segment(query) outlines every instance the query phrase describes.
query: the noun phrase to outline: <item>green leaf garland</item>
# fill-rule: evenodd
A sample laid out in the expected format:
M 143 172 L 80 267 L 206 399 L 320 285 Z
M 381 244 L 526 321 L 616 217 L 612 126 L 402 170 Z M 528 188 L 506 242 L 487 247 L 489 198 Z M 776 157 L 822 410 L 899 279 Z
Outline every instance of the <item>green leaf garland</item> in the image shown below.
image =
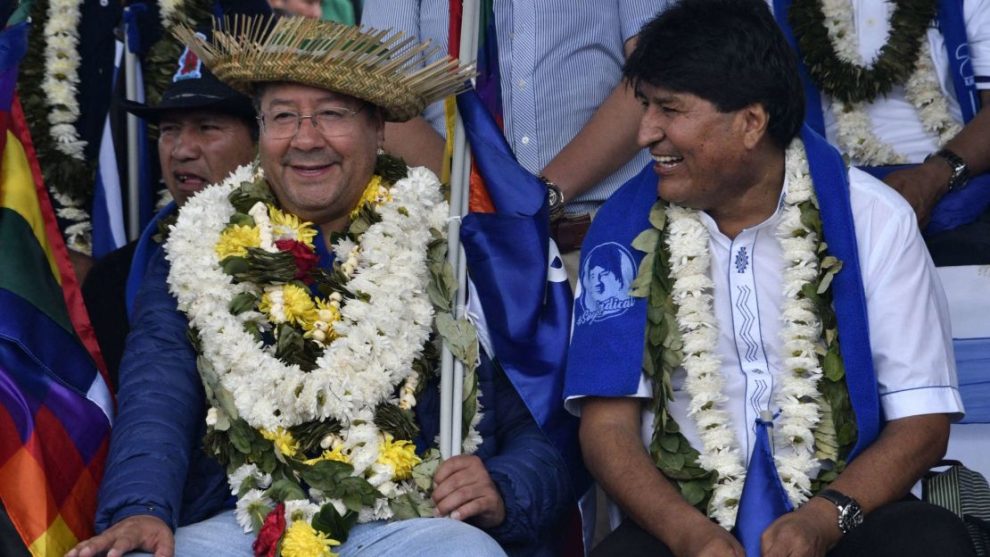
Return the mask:
M 936 0 L 891 0 L 895 7 L 891 17 L 888 41 L 882 48 L 873 64 L 868 68 L 840 59 L 825 26 L 825 17 L 820 0 L 794 0 L 788 15 L 804 62 L 819 90 L 845 103 L 871 102 L 877 98 L 890 92 L 894 86 L 904 83 L 913 71 L 926 32 L 936 13 Z

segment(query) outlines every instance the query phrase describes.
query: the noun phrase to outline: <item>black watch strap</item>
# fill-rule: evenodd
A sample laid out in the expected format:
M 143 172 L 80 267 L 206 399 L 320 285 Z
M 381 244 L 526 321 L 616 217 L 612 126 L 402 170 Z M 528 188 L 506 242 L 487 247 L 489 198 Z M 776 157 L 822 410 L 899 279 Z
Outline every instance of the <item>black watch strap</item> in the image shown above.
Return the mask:
M 837 524 L 841 532 L 845 534 L 861 524 L 863 520 L 863 513 L 861 508 L 856 500 L 834 489 L 824 489 L 816 495 L 834 504 L 838 511 L 838 515 Z

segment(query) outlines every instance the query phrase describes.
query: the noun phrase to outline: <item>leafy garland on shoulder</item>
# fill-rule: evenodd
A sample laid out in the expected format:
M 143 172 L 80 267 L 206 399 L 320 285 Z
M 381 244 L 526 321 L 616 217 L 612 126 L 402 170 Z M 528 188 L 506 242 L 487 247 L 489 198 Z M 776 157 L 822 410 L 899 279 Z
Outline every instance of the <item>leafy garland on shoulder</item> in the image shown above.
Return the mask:
M 914 70 L 925 32 L 935 16 L 937 7 L 935 0 L 892 0 L 895 8 L 891 17 L 889 38 L 871 67 L 867 68 L 853 63 L 838 56 L 832 42 L 822 4 L 833 0 L 794 0 L 788 15 L 806 65 L 819 88 L 829 95 L 845 103 L 871 102 L 879 96 L 888 93 L 896 85 L 903 84 Z M 838 0 L 847 4 L 837 9 L 852 10 L 845 0 Z
M 679 268 L 692 268 L 694 273 L 709 273 L 705 247 L 697 246 L 698 257 L 685 257 L 680 253 L 671 255 L 671 235 L 677 235 L 679 253 L 689 244 L 707 243 L 707 233 L 688 239 L 683 230 L 691 212 L 658 200 L 649 215 L 650 227 L 633 240 L 632 247 L 645 253 L 630 294 L 648 299 L 643 369 L 653 386 L 653 408 L 655 412 L 650 452 L 658 469 L 677 486 L 685 500 L 729 529 L 734 525 L 744 473 L 732 442 L 709 454 L 706 440 L 705 455 L 692 446 L 669 411 L 668 402 L 673 400 L 672 376 L 675 370 L 685 365 L 712 367 L 704 361 L 714 342 L 715 317 L 696 307 L 712 297 L 704 277 L 675 278 L 684 273 L 671 268 L 675 257 Z M 792 198 L 778 234 L 789 263 L 799 274 L 784 272 L 793 310 L 785 311 L 782 339 L 787 347 L 788 370 L 796 379 L 785 378 L 778 390 L 801 390 L 802 377 L 815 377 L 807 363 L 801 361 L 810 349 L 821 373 L 814 386 L 821 397 L 795 396 L 796 404 L 816 406 L 819 417 L 813 428 L 813 457 L 822 464 L 816 477 L 803 479 L 802 458 L 776 456 L 778 470 L 793 503 L 799 503 L 835 479 L 845 466 L 845 459 L 857 438 L 856 425 L 846 386 L 830 286 L 834 274 L 841 270 L 841 262 L 826 254 L 817 202 L 812 193 L 807 199 Z M 706 369 L 708 387 L 697 394 L 685 383 L 692 397 L 691 413 L 704 440 L 711 431 L 729 432 L 721 405 L 720 381 L 717 370 Z M 801 447 L 806 441 L 793 436 L 802 429 L 783 422 L 775 431 L 778 446 Z M 814 277 L 803 277 L 803 261 L 816 258 Z M 797 316 L 810 310 L 817 316 L 819 329 Z M 675 293 L 685 287 L 682 281 L 697 292 L 687 297 Z M 695 306 L 694 314 L 686 317 L 682 303 Z M 800 259 L 790 256 L 812 247 L 814 253 L 802 255 Z M 808 345 L 812 331 L 819 331 L 819 340 Z M 795 407 L 792 414 L 806 413 Z
M 64 231 L 68 247 L 85 255 L 91 252 L 91 225 L 87 207 L 91 202 L 96 173 L 96 162 L 85 159 L 81 153 L 81 143 L 74 140 L 75 115 L 81 108 L 75 99 L 76 68 L 78 64 L 77 37 L 65 28 L 78 26 L 80 0 L 34 0 L 30 13 L 33 28 L 28 39 L 29 45 L 19 71 L 17 87 L 45 183 L 54 201 L 58 216 L 66 222 Z M 175 24 L 207 21 L 210 13 L 210 0 L 163 0 L 160 4 L 164 36 L 151 47 L 144 62 L 146 98 L 150 104 L 156 104 L 171 81 L 182 47 L 168 32 Z M 57 105 L 53 105 L 51 90 L 59 91 Z M 150 126 L 151 140 L 155 139 L 157 130 Z M 59 20 L 52 22 L 52 11 L 58 12 Z M 56 125 L 61 133 L 55 134 Z M 52 118 L 58 121 L 53 126 Z
M 58 216 L 71 223 L 65 231 L 68 246 L 76 251 L 89 254 L 89 221 L 84 207 L 92 193 L 92 186 L 95 179 L 95 164 L 80 157 L 74 157 L 62 151 L 52 132 L 52 126 L 48 116 L 51 111 L 45 85 L 48 67 L 46 57 L 49 39 L 43 31 L 49 19 L 50 7 L 49 0 L 35 0 L 30 13 L 33 28 L 28 38 L 28 49 L 20 66 L 17 87 L 44 181 L 55 202 Z
M 330 548 L 345 540 L 355 522 L 433 515 L 429 494 L 439 455 L 434 448 L 418 454 L 413 441 L 419 432 L 413 411 L 418 395 L 437 372 L 439 336 L 447 340 L 454 356 L 465 363 L 464 449 L 471 454 L 481 442 L 476 426 L 481 417 L 477 379 L 478 341 L 473 324 L 453 317 L 455 279 L 446 259 L 445 225 L 447 209 L 437 177 L 425 169 L 407 169 L 400 161 L 382 156 L 346 231 L 330 237 L 336 257 L 331 270 L 319 269 L 313 241 L 317 227 L 279 209 L 257 164 L 240 168 L 222 184 L 205 189 L 185 205 L 165 247 L 172 265 L 168 285 L 190 319 L 201 374 L 209 402 L 205 448 L 227 466 L 231 489 L 238 498 L 236 516 L 242 527 L 259 535 L 257 544 L 285 557 L 332 554 Z

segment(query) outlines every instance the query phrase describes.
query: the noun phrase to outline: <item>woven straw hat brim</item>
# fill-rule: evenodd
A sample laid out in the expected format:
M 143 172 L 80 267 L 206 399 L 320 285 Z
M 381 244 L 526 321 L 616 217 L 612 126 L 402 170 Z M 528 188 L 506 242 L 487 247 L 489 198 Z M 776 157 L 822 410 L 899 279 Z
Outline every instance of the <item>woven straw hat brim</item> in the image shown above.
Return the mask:
M 269 62 L 247 67 L 235 61 L 224 62 L 216 61 L 213 71 L 219 78 L 235 89 L 250 96 L 254 94 L 256 84 L 271 82 L 293 82 L 341 93 L 366 101 L 381 108 L 387 121 L 402 122 L 419 115 L 431 101 L 420 96 L 397 80 L 387 81 L 377 74 L 352 67 L 342 70 L 334 64 L 300 61 L 291 65 L 278 62 Z
M 331 22 L 291 17 L 275 19 L 255 16 L 215 20 L 211 38 L 207 39 L 180 25 L 174 31 L 175 36 L 188 46 L 217 77 L 235 89 L 249 95 L 255 94 L 257 84 L 272 82 L 298 83 L 352 96 L 380 107 L 386 120 L 397 122 L 406 121 L 420 114 L 430 103 L 466 89 L 475 73 L 472 66 L 459 66 L 456 60 L 446 57 L 422 68 L 419 62 L 429 54 L 429 44 L 419 44 L 399 33 L 347 26 Z

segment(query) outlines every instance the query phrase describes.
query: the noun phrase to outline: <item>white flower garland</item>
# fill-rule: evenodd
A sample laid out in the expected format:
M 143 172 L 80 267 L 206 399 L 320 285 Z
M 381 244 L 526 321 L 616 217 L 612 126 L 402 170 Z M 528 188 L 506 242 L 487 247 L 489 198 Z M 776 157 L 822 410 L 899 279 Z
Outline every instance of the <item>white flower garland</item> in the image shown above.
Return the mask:
M 252 310 L 235 316 L 228 309 L 233 298 L 244 291 L 260 295 L 261 287 L 243 282 L 236 284 L 223 270 L 214 249 L 234 210 L 227 196 L 244 182 L 263 178 L 261 168 L 242 165 L 220 185 L 208 187 L 185 204 L 165 246 L 171 265 L 168 282 L 180 308 L 199 332 L 204 363 L 219 379 L 219 387 L 230 395 L 237 413 L 254 429 L 272 431 L 315 420 L 335 419 L 343 426 L 339 434 L 328 435 L 320 446 L 347 454 L 354 476 L 363 477 L 381 494 L 373 506 L 360 510 L 359 522 L 392 518 L 391 500 L 419 489 L 413 479 L 397 480 L 395 468 L 379 459 L 385 435 L 375 424 L 375 409 L 380 402 L 391 399 L 400 385 L 397 403 L 410 408 L 415 405 L 414 390 L 419 377 L 412 367 L 433 329 L 433 307 L 426 289 L 430 281 L 426 251 L 434 230 L 443 231 L 448 210 L 435 175 L 422 168 L 413 169 L 390 189 L 391 198 L 375 208 L 381 219 L 362 234 L 358 245 L 345 238 L 333 246 L 338 258 L 352 266 L 345 289 L 362 295 L 341 304 L 341 320 L 333 325 L 338 336 L 316 361 L 317 368 L 305 373 L 296 365 L 285 365 L 243 328 L 248 321 L 270 328 L 264 316 Z M 273 479 L 248 462 L 230 473 L 229 480 L 233 493 L 240 496 L 235 515 L 246 532 L 256 528 L 273 503 L 264 493 Z M 310 488 L 307 501 L 286 501 L 285 521 L 308 520 L 325 504 L 332 504 L 341 515 L 346 511 L 341 501 L 325 497 L 318 489 Z M 251 210 L 262 237 L 262 248 L 270 248 L 272 223 L 266 214 Z M 479 410 L 472 421 L 465 443 L 465 453 L 471 453 L 480 439 L 476 426 L 481 414 Z M 212 407 L 206 421 L 216 424 L 221 411 Z
M 179 20 L 184 2 L 183 0 L 159 0 L 159 13 L 163 28 L 168 32 Z
M 905 97 L 916 109 L 924 129 L 938 138 L 938 144 L 943 145 L 961 131 L 961 125 L 953 119 L 948 109 L 948 104 L 940 87 L 931 57 L 931 49 L 926 35 L 922 35 L 918 58 L 915 63 L 915 68 L 905 84 Z M 907 160 L 874 134 L 869 116 L 866 112 L 866 103 L 854 103 L 850 105 L 833 98 L 833 110 L 838 128 L 837 141 L 842 149 L 850 158 L 859 163 L 869 165 L 904 164 Z M 846 62 L 863 66 L 864 62 L 858 51 L 858 41 L 849 0 L 822 0 L 821 6 L 828 35 L 837 56 Z
M 412 363 L 419 354 L 432 329 L 433 309 L 427 294 L 428 274 L 426 256 L 431 226 L 445 219 L 447 209 L 437 182 L 430 172 L 413 168 L 408 177 L 396 183 L 391 191 L 394 200 L 378 208 L 382 221 L 371 226 L 361 237 L 361 258 L 347 289 L 365 294 L 370 301 L 354 298 L 341 307 L 341 321 L 334 326 L 340 337 L 317 359 L 317 369 L 305 373 L 296 365 L 286 365 L 260 346 L 244 328 L 245 321 L 265 320 L 255 311 L 233 316 L 227 307 L 236 295 L 251 290 L 252 284 L 236 283 L 221 269 L 213 250 L 234 209 L 226 197 L 241 183 L 252 179 L 262 170 L 243 165 L 219 186 L 210 187 L 191 199 L 184 207 L 165 247 L 172 265 L 168 282 L 179 304 L 201 336 L 203 354 L 217 372 L 223 387 L 231 393 L 239 416 L 256 429 L 275 430 L 314 420 L 333 418 L 344 424 L 359 420 L 370 420 L 375 405 L 386 399 L 412 374 Z
M 802 223 L 798 204 L 815 198 L 803 144 L 796 138 L 785 153 L 787 184 L 783 212 L 776 234 L 785 260 L 782 340 L 785 355 L 779 387 L 772 398 L 781 411 L 774 429 L 776 466 L 791 503 L 797 506 L 808 498 L 811 480 L 817 473 L 819 465 L 814 452 L 814 427 L 820 421 L 818 382 L 822 374 L 815 350 L 821 338 L 821 326 L 812 303 L 796 295 L 805 284 L 813 283 L 818 276 L 817 236 Z M 720 359 L 714 351 L 718 337 L 718 327 L 713 308 L 713 284 L 710 274 L 709 232 L 698 217 L 697 211 L 671 205 L 668 209 L 669 231 L 666 240 L 670 253 L 673 300 L 677 306 L 676 318 L 683 342 L 683 366 L 686 372 L 685 388 L 691 397 L 688 408 L 702 442 L 699 452 L 699 465 L 706 470 L 718 473 L 708 513 L 727 530 L 734 526 L 746 473 L 743 456 L 733 430 L 724 426 L 731 421 L 724 406 L 728 399 L 725 394 Z
M 77 160 L 84 160 L 83 152 L 86 142 L 81 140 L 75 127 L 75 123 L 80 114 L 80 107 L 76 97 L 79 78 L 78 71 L 81 57 L 78 51 L 80 20 L 80 2 L 76 0 L 50 0 L 44 31 L 46 41 L 45 52 L 45 75 L 41 85 L 46 97 L 47 104 L 51 109 L 48 115 L 48 120 L 51 125 L 50 133 L 58 150 Z

